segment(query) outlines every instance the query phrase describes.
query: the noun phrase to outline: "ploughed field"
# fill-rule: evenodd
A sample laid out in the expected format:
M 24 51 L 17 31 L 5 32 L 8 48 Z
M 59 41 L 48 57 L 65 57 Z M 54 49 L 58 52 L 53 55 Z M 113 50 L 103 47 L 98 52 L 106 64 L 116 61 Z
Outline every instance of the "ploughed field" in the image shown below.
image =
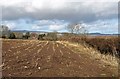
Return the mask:
M 111 76 L 117 76 L 117 73 L 113 72 L 116 71 L 110 67 L 112 66 L 108 65 L 103 66 L 103 64 L 99 61 L 90 59 L 89 56 L 79 53 L 74 52 L 68 47 L 67 47 L 63 44 L 58 42 L 48 41 L 27 40 L 3 40 L 2 47 L 2 60 L 3 64 L 2 71 L 2 75 L 5 77 L 11 76 L 16 77 L 55 77 L 92 77 Z

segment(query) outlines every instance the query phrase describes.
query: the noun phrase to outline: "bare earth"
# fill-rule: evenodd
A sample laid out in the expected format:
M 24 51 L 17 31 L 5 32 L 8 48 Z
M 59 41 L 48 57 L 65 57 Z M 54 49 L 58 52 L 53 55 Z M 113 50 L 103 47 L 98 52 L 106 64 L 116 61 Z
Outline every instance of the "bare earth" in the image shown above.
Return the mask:
M 25 76 L 34 77 L 105 77 L 117 76 L 117 72 L 113 72 L 116 71 L 109 65 L 107 65 L 103 66 L 100 61 L 90 59 L 89 56 L 80 53 L 76 53 L 67 47 L 57 42 L 43 41 L 45 42 L 40 41 L 36 41 L 32 40 L 31 41 L 27 40 L 3 40 L 2 57 L 3 66 L 3 70 L 2 72 L 3 76 L 7 76 L 22 77 L 27 77 Z

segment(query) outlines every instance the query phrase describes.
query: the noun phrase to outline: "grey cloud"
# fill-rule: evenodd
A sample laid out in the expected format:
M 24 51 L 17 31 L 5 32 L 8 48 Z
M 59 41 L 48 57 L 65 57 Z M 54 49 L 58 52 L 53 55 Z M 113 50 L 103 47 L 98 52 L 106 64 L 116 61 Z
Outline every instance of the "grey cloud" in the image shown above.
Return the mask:
M 84 2 L 67 2 L 62 6 L 60 7 L 62 8 L 58 8 L 54 9 L 49 6 L 47 6 L 47 4 L 41 8 L 36 8 L 31 6 L 32 9 L 34 9 L 33 12 L 31 12 L 27 11 L 27 9 L 21 5 L 21 7 L 15 6 L 1 6 L 2 8 L 2 16 L 3 20 L 15 20 L 23 18 L 27 18 L 37 20 L 44 20 L 42 19 L 50 20 L 54 19 L 63 20 L 70 22 L 92 22 L 96 20 L 103 19 L 112 19 L 117 18 L 117 3 L 113 2 L 101 2 L 88 4 Z M 106 5 L 108 6 L 105 6 Z

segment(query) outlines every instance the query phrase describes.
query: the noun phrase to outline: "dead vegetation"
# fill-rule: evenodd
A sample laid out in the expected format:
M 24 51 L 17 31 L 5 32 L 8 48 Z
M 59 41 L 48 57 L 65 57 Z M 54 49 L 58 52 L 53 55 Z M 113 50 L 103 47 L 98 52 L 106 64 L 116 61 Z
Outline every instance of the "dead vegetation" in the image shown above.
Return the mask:
M 101 54 L 99 50 L 98 52 L 98 50 L 88 46 L 89 45 L 82 45 L 78 43 L 76 43 L 65 41 L 61 41 L 63 42 L 57 41 L 60 43 L 68 47 L 70 47 L 68 48 L 74 50 L 72 51 L 77 51 L 77 53 L 88 54 L 86 55 L 90 56 L 91 59 L 99 60 L 103 62 L 104 63 L 106 63 L 112 66 L 116 66 L 114 67 L 118 68 L 118 64 L 119 58 L 118 58 L 115 56 L 113 56 L 109 54 Z

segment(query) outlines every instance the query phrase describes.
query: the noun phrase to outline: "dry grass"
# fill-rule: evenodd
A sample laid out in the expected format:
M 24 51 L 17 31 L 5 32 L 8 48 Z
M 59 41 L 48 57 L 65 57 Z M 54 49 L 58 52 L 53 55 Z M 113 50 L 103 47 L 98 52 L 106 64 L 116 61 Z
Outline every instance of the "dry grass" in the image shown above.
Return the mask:
M 88 55 L 91 59 L 98 60 L 102 62 L 104 64 L 106 64 L 114 67 L 118 69 L 118 61 L 119 59 L 117 57 L 109 55 L 108 53 L 107 55 L 101 54 L 98 50 L 91 48 L 93 47 L 89 47 L 86 45 L 82 45 L 77 43 L 73 43 L 66 41 L 57 41 L 62 44 L 63 44 L 71 49 L 73 50 L 71 51 L 78 52 L 79 53 Z

